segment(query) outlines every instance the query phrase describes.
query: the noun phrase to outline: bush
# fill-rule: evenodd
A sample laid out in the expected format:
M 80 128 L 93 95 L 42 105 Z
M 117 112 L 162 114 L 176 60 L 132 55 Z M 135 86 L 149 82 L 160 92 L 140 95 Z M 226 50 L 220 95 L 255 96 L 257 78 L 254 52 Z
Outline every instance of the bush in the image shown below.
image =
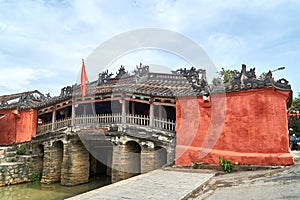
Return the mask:
M 233 165 L 232 165 L 230 160 L 224 160 L 223 157 L 220 156 L 219 159 L 219 163 L 225 173 L 230 173 L 232 170 Z
M 36 182 L 40 181 L 40 173 L 32 172 L 34 173 L 32 173 L 30 178 L 32 182 Z
M 199 164 L 195 162 L 194 162 L 192 167 L 194 168 L 192 169 L 198 169 L 199 168 Z
M 17 148 L 16 154 L 19 155 L 24 155 L 26 151 L 26 149 L 25 145 L 21 145 L 21 146 Z

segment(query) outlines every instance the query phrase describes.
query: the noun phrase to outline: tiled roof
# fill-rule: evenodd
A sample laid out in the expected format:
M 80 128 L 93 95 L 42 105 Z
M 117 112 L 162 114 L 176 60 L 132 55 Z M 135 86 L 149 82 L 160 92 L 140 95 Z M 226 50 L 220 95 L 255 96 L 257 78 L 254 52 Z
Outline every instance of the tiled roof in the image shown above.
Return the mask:
M 136 94 L 140 94 L 156 96 L 165 97 L 188 96 L 194 96 L 198 93 L 193 89 L 192 84 L 189 83 L 186 78 L 180 75 L 153 73 L 149 73 L 147 78 L 143 80 L 137 81 L 133 75 L 124 79 L 115 80 L 115 79 L 107 83 L 99 85 L 95 82 L 93 82 L 87 85 L 87 96 L 92 96 L 97 94 L 118 93 L 122 92 Z M 81 95 L 81 90 L 79 86 L 74 88 L 73 93 L 76 97 Z
M 30 91 L 19 93 L 7 95 L 0 96 L 0 109 L 4 110 L 17 108 L 18 109 L 22 110 L 23 109 L 29 109 L 39 105 L 39 103 L 45 99 L 45 97 L 43 94 L 36 90 L 32 91 Z

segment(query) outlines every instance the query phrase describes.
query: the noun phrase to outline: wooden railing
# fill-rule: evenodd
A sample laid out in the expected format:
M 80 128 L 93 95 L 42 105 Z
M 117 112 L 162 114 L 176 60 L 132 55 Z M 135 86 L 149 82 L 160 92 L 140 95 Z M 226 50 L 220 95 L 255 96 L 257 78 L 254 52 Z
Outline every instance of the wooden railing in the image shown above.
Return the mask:
M 122 123 L 122 115 L 119 113 L 115 113 L 111 114 L 93 115 L 82 115 L 76 116 L 74 124 L 76 125 L 80 125 L 101 124 L 117 124 Z
M 129 124 L 133 124 L 143 126 L 150 126 L 150 120 L 149 116 L 142 115 L 138 115 L 126 114 L 123 118 L 121 113 L 115 113 L 111 114 L 91 115 L 80 115 L 75 117 L 74 124 L 76 126 L 88 125 L 109 124 L 122 124 L 124 119 L 124 123 Z M 42 134 L 48 132 L 57 130 L 71 126 L 71 118 L 66 118 L 68 119 L 58 120 L 53 123 L 49 123 L 41 125 L 38 125 L 38 129 L 37 130 L 38 134 Z M 175 131 L 175 122 L 168 119 L 166 119 L 154 118 L 152 127 L 155 128 L 171 131 Z
M 136 115 L 128 114 L 125 116 L 126 122 L 126 123 L 131 124 L 135 124 L 144 126 L 148 126 L 149 124 L 149 117 L 144 115 Z
M 161 129 L 170 130 L 170 131 L 174 131 L 176 130 L 175 127 L 176 123 L 172 120 L 166 119 L 154 118 L 154 127 Z
M 52 123 L 45 123 L 47 124 L 39 125 L 38 124 L 37 133 L 37 134 L 44 133 L 48 132 L 52 130 Z
M 42 125 L 38 125 L 37 133 L 40 134 L 38 133 L 42 133 L 49 132 L 55 130 L 59 130 L 63 128 L 65 128 L 71 126 L 71 118 L 65 118 L 67 119 L 56 120 L 54 124 L 52 123 L 47 123 Z

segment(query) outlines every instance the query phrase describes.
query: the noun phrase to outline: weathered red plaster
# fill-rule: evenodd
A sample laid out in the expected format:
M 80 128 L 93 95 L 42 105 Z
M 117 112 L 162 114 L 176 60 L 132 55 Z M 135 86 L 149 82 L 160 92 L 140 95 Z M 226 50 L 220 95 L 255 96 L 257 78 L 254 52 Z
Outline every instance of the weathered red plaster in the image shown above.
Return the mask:
M 237 162 L 241 164 L 247 164 L 268 165 L 272 164 L 281 165 L 289 165 L 294 163 L 293 157 L 289 151 L 288 132 L 286 112 L 286 106 L 289 92 L 280 91 L 273 88 L 266 88 L 262 89 L 257 89 L 226 93 L 222 103 L 222 95 L 214 93 L 209 102 L 203 100 L 202 97 L 183 97 L 178 99 L 176 103 L 176 131 L 177 137 L 176 156 L 175 165 L 189 165 L 195 162 L 205 162 L 213 164 L 217 164 L 220 156 L 233 162 Z M 222 120 L 222 111 L 226 112 Z
M 37 120 L 37 111 L 33 109 L 29 109 L 31 110 L 0 110 L 1 115 L 2 114 L 6 114 L 6 116 L 1 119 L 0 122 L 0 129 L 1 133 L 0 138 L 0 145 L 6 145 L 20 142 L 29 141 L 31 140 L 32 136 L 36 136 Z

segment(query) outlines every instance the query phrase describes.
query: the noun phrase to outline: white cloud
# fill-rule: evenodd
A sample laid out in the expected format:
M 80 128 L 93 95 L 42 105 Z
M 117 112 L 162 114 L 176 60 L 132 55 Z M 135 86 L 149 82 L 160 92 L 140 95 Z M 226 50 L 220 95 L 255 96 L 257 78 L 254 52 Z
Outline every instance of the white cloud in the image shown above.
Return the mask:
M 50 71 L 44 70 L 37 70 L 33 68 L 27 67 L 12 67 L 8 68 L 2 68 L 0 73 L 4 75 L 1 76 L 0 82 L 0 86 L 9 90 L 12 90 L 20 92 L 28 90 L 29 85 L 31 88 L 31 82 L 34 81 L 38 80 L 42 80 L 45 78 L 53 77 L 55 73 Z
M 255 0 L 247 2 L 238 0 L 220 1 L 210 0 L 206 1 L 190 0 L 192 1 L 175 0 L 136 1 L 132 0 L 124 1 L 99 1 L 95 0 L 83 1 L 79 0 L 49 1 L 38 0 L 40 1 L 1 1 L 0 16 L 0 74 L 7 74 L 11 73 L 5 66 L 27 66 L 23 67 L 12 67 L 22 73 L 0 79 L 1 88 L 12 88 L 26 91 L 27 86 L 33 87 L 33 84 L 38 84 L 40 79 L 33 79 L 32 76 L 44 74 L 40 69 L 57 74 L 57 78 L 50 79 L 46 77 L 42 85 L 48 85 L 51 90 L 59 87 L 63 84 L 72 84 L 80 70 L 81 58 L 87 58 L 92 51 L 103 42 L 120 33 L 138 28 L 155 27 L 173 30 L 186 35 L 198 43 L 206 50 L 217 66 L 226 65 L 239 68 L 241 63 L 244 63 L 266 69 L 278 65 L 289 65 L 290 71 L 286 70 L 287 76 L 293 77 L 296 72 L 300 73 L 297 64 L 299 51 L 300 18 L 298 10 L 300 3 L 296 1 L 284 1 L 280 0 L 268 1 Z M 134 64 L 139 64 L 138 56 L 130 58 Z M 12 81 L 13 86 L 8 85 L 7 79 Z M 297 86 L 296 78 L 291 82 Z M 295 89 L 300 91 L 300 87 Z

